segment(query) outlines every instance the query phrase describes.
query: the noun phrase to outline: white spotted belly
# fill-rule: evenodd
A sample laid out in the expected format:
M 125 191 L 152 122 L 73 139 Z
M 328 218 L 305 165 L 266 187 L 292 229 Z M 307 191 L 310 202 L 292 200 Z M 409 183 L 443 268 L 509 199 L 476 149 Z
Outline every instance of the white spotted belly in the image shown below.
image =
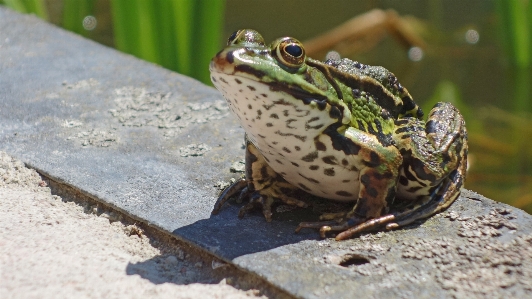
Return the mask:
M 218 73 L 212 73 L 216 80 L 212 82 L 221 90 L 231 110 L 239 120 L 250 141 L 257 147 L 273 170 L 284 177 L 290 183 L 305 191 L 318 196 L 339 201 L 353 201 L 358 199 L 359 187 L 359 170 L 355 165 L 361 165 L 358 156 L 346 156 L 343 152 L 334 149 L 330 137 L 321 133 L 336 120 L 329 117 L 328 112 L 318 109 L 316 103 L 306 104 L 284 92 L 278 91 L 272 91 L 268 85 L 250 79 Z

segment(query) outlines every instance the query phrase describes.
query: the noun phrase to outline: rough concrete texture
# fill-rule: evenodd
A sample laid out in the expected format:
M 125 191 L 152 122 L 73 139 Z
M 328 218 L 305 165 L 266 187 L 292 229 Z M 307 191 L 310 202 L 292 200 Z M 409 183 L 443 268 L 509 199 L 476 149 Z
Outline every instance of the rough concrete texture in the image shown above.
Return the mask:
M 35 170 L 26 168 L 21 162 L 0 151 L 0 293 L 2 298 L 211 298 L 259 298 L 257 290 L 242 291 L 228 285 L 227 281 L 233 279 L 227 265 L 216 261 L 198 260 L 170 241 L 162 242 L 146 236 L 140 227 L 134 224 L 125 225 L 116 214 L 98 211 L 97 206 L 83 206 L 51 194 L 50 190 Z
M 240 220 L 236 216 L 240 204 L 228 203 L 216 217 L 210 214 L 220 188 L 231 179 L 238 178 L 243 156 L 242 141 L 243 132 L 230 115 L 218 92 L 195 81 L 106 48 L 46 24 L 32 17 L 21 16 L 0 8 L 0 148 L 20 159 L 60 185 L 76 188 L 79 192 L 145 224 L 173 234 L 176 238 L 233 264 L 268 281 L 277 288 L 303 298 L 380 298 L 384 297 L 405 298 L 453 297 L 466 298 L 530 296 L 530 235 L 532 231 L 532 217 L 522 211 L 490 200 L 466 190 L 447 212 L 397 231 L 365 235 L 339 243 L 331 239 L 320 240 L 316 231 L 308 230 L 293 234 L 299 221 L 314 219 L 322 202 L 316 202 L 308 210 L 279 208 L 271 223 L 266 223 L 260 213 L 252 213 Z

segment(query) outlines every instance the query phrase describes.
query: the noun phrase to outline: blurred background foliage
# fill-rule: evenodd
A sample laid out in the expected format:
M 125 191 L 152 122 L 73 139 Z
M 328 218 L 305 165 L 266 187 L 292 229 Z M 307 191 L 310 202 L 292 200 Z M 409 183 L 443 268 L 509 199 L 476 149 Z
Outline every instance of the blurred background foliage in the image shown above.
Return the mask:
M 122 51 L 208 83 L 209 79 L 208 65 L 211 58 L 220 48 L 222 33 L 225 1 L 221 0 L 104 0 L 0 0 L 7 6 L 24 13 L 32 13 L 64 28 L 107 45 L 112 46 Z
M 346 57 L 373 65 L 381 65 L 393 71 L 427 113 L 437 101 L 448 101 L 456 105 L 465 116 L 469 133 L 470 153 L 468 176 L 466 187 L 493 199 L 511 204 L 532 213 L 532 0 L 432 0 L 369 0 L 364 2 L 347 0 L 328 1 L 316 0 L 270 1 L 220 0 L 0 0 L 0 4 L 6 5 L 20 12 L 33 14 L 86 37 L 210 84 L 208 66 L 210 60 L 224 45 L 225 40 L 235 29 L 252 28 L 261 32 L 267 41 L 282 36 L 294 36 L 309 45 L 316 38 L 335 33 L 331 29 L 338 28 L 353 18 L 376 9 L 386 10 L 393 9 L 401 22 L 378 21 L 370 26 L 355 27 L 350 41 L 340 42 L 330 47 Z M 398 32 L 406 28 L 420 43 L 408 44 L 398 36 Z M 316 52 L 314 58 L 324 59 L 323 54 Z M 369 30 L 362 35 L 358 35 L 360 30 Z

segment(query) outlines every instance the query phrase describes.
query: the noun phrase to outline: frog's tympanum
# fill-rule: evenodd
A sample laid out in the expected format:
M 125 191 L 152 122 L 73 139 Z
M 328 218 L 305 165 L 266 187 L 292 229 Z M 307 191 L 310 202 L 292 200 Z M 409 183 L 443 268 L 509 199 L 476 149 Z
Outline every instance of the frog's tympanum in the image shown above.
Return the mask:
M 214 208 L 215 215 L 227 200 L 236 194 L 249 201 L 240 211 L 239 216 L 256 207 L 260 207 L 267 221 L 271 221 L 272 205 L 276 202 L 302 207 L 308 206 L 304 198 L 292 196 L 299 189 L 327 200 L 354 203 L 350 210 L 321 214 L 320 221 L 300 223 L 296 231 L 306 228 L 318 228 L 322 237 L 328 232 L 338 232 L 336 240 L 345 239 L 366 230 L 389 229 L 403 226 L 419 219 L 428 217 L 446 208 L 458 197 L 466 174 L 467 156 L 467 135 L 463 117 L 451 103 L 438 103 L 431 111 L 426 122 L 422 120 L 423 113 L 406 89 L 398 81 L 395 75 L 382 67 L 365 65 L 348 59 L 332 59 L 322 62 L 306 57 L 303 45 L 296 39 L 289 37 L 280 38 L 267 46 L 259 33 L 252 30 L 240 30 L 230 36 L 227 47 L 215 56 L 210 65 L 212 83 L 221 91 L 246 133 L 246 177 L 226 189 L 220 196 Z

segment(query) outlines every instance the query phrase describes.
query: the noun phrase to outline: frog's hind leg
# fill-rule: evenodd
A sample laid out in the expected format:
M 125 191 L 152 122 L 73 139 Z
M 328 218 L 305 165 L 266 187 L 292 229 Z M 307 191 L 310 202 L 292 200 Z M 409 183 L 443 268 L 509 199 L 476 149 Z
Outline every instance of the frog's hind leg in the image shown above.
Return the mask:
M 412 118 L 407 118 L 396 121 L 396 138 L 397 144 L 403 156 L 403 166 L 400 172 L 396 203 L 402 204 L 406 207 L 402 211 L 395 214 L 394 222 L 387 225 L 388 229 L 406 225 L 416 220 L 426 218 L 447 208 L 458 197 L 466 175 L 468 146 L 467 145 L 467 134 L 463 117 L 451 103 L 438 103 L 431 111 L 426 124 Z
M 403 158 L 403 165 L 399 173 L 399 181 L 394 206 L 400 205 L 400 209 L 348 227 L 344 223 L 339 225 L 321 228 L 320 232 L 345 230 L 336 236 L 336 240 L 346 239 L 362 232 L 383 228 L 392 229 L 409 224 L 419 219 L 426 218 L 445 209 L 459 196 L 461 187 L 465 179 L 467 164 L 467 134 L 463 118 L 455 107 L 448 103 L 438 103 L 432 110 L 426 123 L 412 117 L 396 120 L 395 140 Z

